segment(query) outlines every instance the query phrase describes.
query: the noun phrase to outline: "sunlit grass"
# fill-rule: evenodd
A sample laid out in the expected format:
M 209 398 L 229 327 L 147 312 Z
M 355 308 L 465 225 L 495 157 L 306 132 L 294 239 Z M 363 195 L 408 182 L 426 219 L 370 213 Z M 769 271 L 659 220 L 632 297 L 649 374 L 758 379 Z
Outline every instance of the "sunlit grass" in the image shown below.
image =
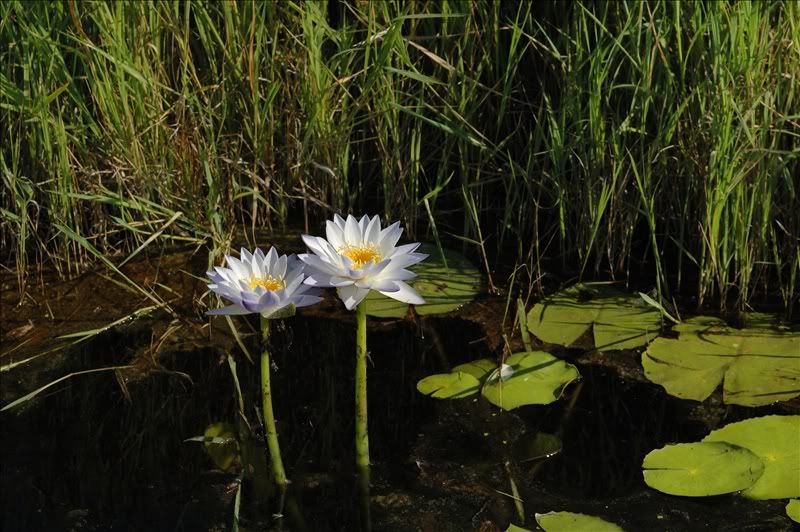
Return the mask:
M 799 153 L 800 6 L 793 2 L 682 3 L 651 0 L 647 2 L 281 2 L 33 3 L 14 1 L 0 3 L 0 170 L 3 182 L 0 213 L 3 259 L 13 264 L 22 285 L 31 266 L 47 265 L 67 276 L 82 270 L 100 254 L 129 257 L 153 245 L 208 242 L 213 263 L 229 244 L 233 227 L 279 229 L 288 224 L 314 225 L 334 212 L 383 212 L 388 219 L 399 219 L 420 238 L 438 240 L 456 235 L 489 274 L 496 259 L 528 265 L 533 279 L 541 278 L 544 257 L 559 258 L 566 271 L 624 279 L 643 264 L 663 298 L 686 293 L 730 311 L 744 309 L 756 294 L 779 293 L 787 310 L 797 303 L 800 266 Z

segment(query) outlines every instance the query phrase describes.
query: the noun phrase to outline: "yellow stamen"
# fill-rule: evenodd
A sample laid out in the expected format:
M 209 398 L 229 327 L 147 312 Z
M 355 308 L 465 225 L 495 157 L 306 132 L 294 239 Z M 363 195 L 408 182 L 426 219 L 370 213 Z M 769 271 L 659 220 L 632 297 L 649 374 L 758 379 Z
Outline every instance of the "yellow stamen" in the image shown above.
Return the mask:
M 350 259 L 356 269 L 360 269 L 368 263 L 371 262 L 378 262 L 381 260 L 381 256 L 377 249 L 374 245 L 361 246 L 363 247 L 351 246 L 346 246 L 340 249 L 339 252 Z
M 259 286 L 260 286 L 266 290 L 273 292 L 281 289 L 285 287 L 285 283 L 281 279 L 277 279 L 271 276 L 265 278 L 251 278 L 249 285 L 250 289 L 254 289 Z

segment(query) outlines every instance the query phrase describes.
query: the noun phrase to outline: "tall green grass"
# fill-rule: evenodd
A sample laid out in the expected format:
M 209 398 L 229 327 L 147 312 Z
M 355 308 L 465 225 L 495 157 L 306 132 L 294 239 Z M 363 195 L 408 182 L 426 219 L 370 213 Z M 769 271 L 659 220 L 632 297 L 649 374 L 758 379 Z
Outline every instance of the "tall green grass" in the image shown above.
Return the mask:
M 724 310 L 744 310 L 756 295 L 779 294 L 787 311 L 797 304 L 800 267 L 800 104 L 800 8 L 795 2 L 491 2 L 487 1 L 353 2 L 68 2 L 5 2 L 0 5 L 0 170 L 3 182 L 0 216 L 3 259 L 14 266 L 22 285 L 32 266 L 47 264 L 67 276 L 86 267 L 91 256 L 76 235 L 104 253 L 129 254 L 153 243 L 209 242 L 214 250 L 225 248 L 234 230 L 313 224 L 334 212 L 382 212 L 389 218 L 401 218 L 418 237 L 460 238 L 490 270 L 496 260 L 526 264 L 534 280 L 548 267 L 627 280 L 633 272 L 648 272 L 662 297 L 689 293 Z

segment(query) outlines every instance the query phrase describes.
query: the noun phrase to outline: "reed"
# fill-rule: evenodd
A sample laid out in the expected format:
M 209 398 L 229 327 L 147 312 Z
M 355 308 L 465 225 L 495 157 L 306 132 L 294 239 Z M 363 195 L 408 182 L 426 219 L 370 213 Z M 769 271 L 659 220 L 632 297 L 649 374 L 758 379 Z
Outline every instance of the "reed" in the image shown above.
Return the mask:
M 628 279 L 634 270 L 648 272 L 662 297 L 688 293 L 723 310 L 743 310 L 766 294 L 779 294 L 787 313 L 799 303 L 800 219 L 798 208 L 800 137 L 800 7 L 794 2 L 681 3 L 662 1 L 500 3 L 487 1 L 351 2 L 39 2 L 11 1 L 0 3 L 0 238 L 3 264 L 16 272 L 22 288 L 34 267 L 50 266 L 66 276 L 84 270 L 95 258 L 87 249 L 122 258 L 149 246 L 206 241 L 212 250 L 227 247 L 233 227 L 281 229 L 288 224 L 314 225 L 334 212 L 381 212 L 389 219 L 399 219 L 420 238 L 461 242 L 489 272 L 498 261 L 529 265 L 532 280 L 540 278 L 548 256 L 576 274 Z

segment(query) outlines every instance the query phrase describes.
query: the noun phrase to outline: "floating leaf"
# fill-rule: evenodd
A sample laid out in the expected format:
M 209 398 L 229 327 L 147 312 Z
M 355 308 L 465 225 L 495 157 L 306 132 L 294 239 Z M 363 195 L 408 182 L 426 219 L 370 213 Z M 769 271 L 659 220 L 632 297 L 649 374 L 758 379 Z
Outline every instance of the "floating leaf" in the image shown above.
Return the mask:
M 597 517 L 578 513 L 566 512 L 551 512 L 544 514 L 534 514 L 538 525 L 546 532 L 622 532 L 623 529 L 614 524 Z
M 505 532 L 532 532 L 527 529 L 518 526 L 513 524 L 509 524 L 509 525 Z
M 710 433 L 703 442 L 724 442 L 747 449 L 760 458 L 764 466 L 763 475 L 750 487 L 743 492 L 745 496 L 755 499 L 768 499 L 800 497 L 800 416 L 779 416 L 775 415 L 756 418 L 729 424 Z
M 585 283 L 574 285 L 537 303 L 528 314 L 528 329 L 544 342 L 567 346 L 571 345 L 590 329 L 593 331 L 595 347 L 600 350 L 614 350 L 635 348 L 645 344 L 657 335 L 661 327 L 661 316 L 659 311 L 646 304 L 640 297 L 625 294 L 604 283 Z
M 506 410 L 510 410 L 523 405 L 538 404 L 548 404 L 558 399 L 566 385 L 579 377 L 579 373 L 576 367 L 547 353 L 539 351 L 517 353 L 510 356 L 505 363 L 511 367 L 513 374 L 505 379 L 501 379 L 498 374 L 495 378 L 489 378 L 483 387 L 482 394 L 492 403 Z
M 213 423 L 207 427 L 202 438 L 205 450 L 217 467 L 225 471 L 229 470 L 239 459 L 239 452 L 237 440 L 232 426 L 226 423 Z
M 459 365 L 453 368 L 453 372 L 461 371 L 470 374 L 483 383 L 490 374 L 498 368 L 496 362 L 490 359 L 480 359 L 472 362 Z
M 423 379 L 418 382 L 417 387 L 418 391 L 426 395 L 430 395 L 435 398 L 442 399 L 455 399 L 467 397 L 478 392 L 480 387 L 480 381 L 474 376 L 461 370 L 446 374 L 440 374 L 432 375 Z
M 703 401 L 723 382 L 724 401 L 729 404 L 759 406 L 790 399 L 800 395 L 800 333 L 783 332 L 771 329 L 732 329 L 716 318 L 700 316 L 677 325 L 674 329 L 680 333 L 678 338 L 659 338 L 652 342 L 642 356 L 642 364 L 647 378 L 664 387 L 667 392 L 678 397 Z
M 643 463 L 645 484 L 667 494 L 689 496 L 707 496 L 734 492 L 746 489 L 753 485 L 761 475 L 764 469 L 762 462 L 754 453 L 745 448 L 722 442 L 703 442 L 672 445 L 650 452 L 644 459 Z
M 794 521 L 800 523 L 800 499 L 792 499 L 787 503 L 786 508 L 786 512 L 788 517 Z
M 429 254 L 427 259 L 412 268 L 418 277 L 408 282 L 425 300 L 427 304 L 415 306 L 417 314 L 424 315 L 442 314 L 453 311 L 474 299 L 480 288 L 481 274 L 462 254 L 449 250 L 443 250 L 447 265 L 436 247 L 429 244 L 422 244 L 417 252 Z M 407 315 L 409 305 L 387 297 L 375 291 L 371 291 L 367 297 L 367 313 L 372 316 L 386 318 L 402 318 Z

